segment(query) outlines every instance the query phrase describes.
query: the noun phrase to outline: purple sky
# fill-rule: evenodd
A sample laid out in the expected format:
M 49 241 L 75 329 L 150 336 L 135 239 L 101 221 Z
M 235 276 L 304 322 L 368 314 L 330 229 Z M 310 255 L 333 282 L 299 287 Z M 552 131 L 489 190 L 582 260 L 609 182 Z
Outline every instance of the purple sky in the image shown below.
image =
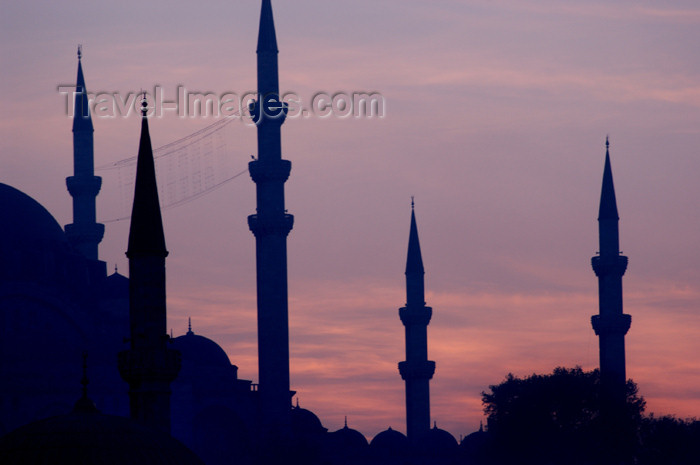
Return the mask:
M 611 136 L 611 157 L 621 221 L 621 247 L 631 261 L 624 280 L 625 310 L 634 319 L 627 337 L 627 369 L 654 413 L 700 417 L 700 217 L 698 211 L 700 160 L 700 9 L 695 1 L 436 1 L 273 1 L 280 52 L 281 88 L 306 98 L 317 92 L 379 91 L 387 100 L 384 119 L 290 119 L 283 127 L 283 153 L 294 165 L 286 187 L 287 205 L 297 220 L 289 239 L 289 262 L 292 383 L 303 407 L 314 410 L 330 430 L 342 427 L 343 417 L 369 437 L 389 426 L 404 431 L 403 385 L 395 363 L 403 359 L 403 329 L 396 310 L 404 303 L 403 275 L 410 217 L 410 195 L 416 195 L 416 211 L 426 272 L 427 302 L 435 309 L 429 329 L 429 355 L 438 365 L 431 387 L 433 419 L 456 436 L 474 431 L 482 418 L 479 394 L 511 372 L 519 376 L 563 366 L 597 367 L 597 341 L 589 322 L 597 307 L 597 282 L 589 263 L 597 248 L 597 215 L 606 133 Z M 62 225 L 71 222 L 71 203 L 63 179 L 72 173 L 71 124 L 56 86 L 75 82 L 77 43 L 84 45 L 83 64 L 89 92 L 134 92 L 160 84 L 170 96 L 178 85 L 200 91 L 244 93 L 255 89 L 255 52 L 260 2 L 204 2 L 187 6 L 164 2 L 50 2 L 5 2 L 0 20 L 1 54 L 0 181 L 21 189 L 46 206 Z M 164 212 L 168 257 L 169 324 L 177 335 L 184 333 L 190 315 L 196 332 L 220 342 L 243 378 L 257 379 L 255 320 L 254 241 L 245 217 L 254 212 L 254 183 L 244 175 L 207 196 Z M 97 166 L 137 155 L 139 121 L 133 117 L 94 119 Z M 215 122 L 210 118 L 182 119 L 172 114 L 150 120 L 153 146 L 161 146 Z M 236 121 L 226 128 L 235 170 L 243 170 L 257 146 L 255 129 Z M 126 271 L 127 222 L 109 223 L 99 252 L 103 260 Z M 106 178 L 98 203 L 99 219 L 118 217 L 119 186 Z

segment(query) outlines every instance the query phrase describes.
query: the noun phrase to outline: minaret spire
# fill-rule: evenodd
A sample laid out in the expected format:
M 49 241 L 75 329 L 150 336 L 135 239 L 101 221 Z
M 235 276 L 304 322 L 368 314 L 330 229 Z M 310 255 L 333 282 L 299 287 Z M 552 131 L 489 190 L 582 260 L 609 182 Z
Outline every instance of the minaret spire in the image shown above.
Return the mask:
M 410 441 L 415 442 L 420 440 L 430 429 L 430 411 L 429 382 L 435 372 L 435 362 L 427 360 L 427 328 L 432 315 L 432 308 L 426 306 L 424 298 L 424 271 L 415 215 L 414 202 L 412 198 L 412 207 L 408 249 L 406 267 L 406 284 L 407 302 L 405 307 L 399 309 L 399 316 L 405 328 L 406 360 L 399 363 L 399 372 L 405 381 L 407 434 Z
M 101 177 L 94 176 L 94 161 L 93 126 L 89 108 L 89 102 L 82 67 L 82 47 L 78 45 L 78 66 L 74 104 L 73 129 L 74 175 L 66 178 L 67 188 L 73 199 L 73 223 L 65 226 L 66 234 L 71 244 L 87 258 L 91 260 L 98 260 L 98 245 L 104 236 L 104 225 L 96 222 L 96 199 L 101 187 Z
M 599 212 L 599 232 L 600 250 L 599 255 L 592 258 L 592 266 L 599 282 L 599 314 L 592 317 L 592 326 L 599 339 L 602 406 L 607 416 L 620 411 L 624 408 L 626 396 L 626 374 L 624 337 L 630 327 L 631 316 L 623 313 L 622 278 L 626 270 L 628 260 L 626 256 L 620 255 L 619 244 L 619 219 L 615 195 L 609 150 L 609 141 L 606 137 L 606 152 Z
M 168 254 L 166 249 L 156 181 L 153 155 L 148 126 L 147 115 L 148 109 L 144 94 L 141 134 L 137 163 L 134 202 L 131 219 L 127 256 L 129 260 L 130 349 L 119 353 L 119 368 L 122 378 L 129 383 L 130 408 L 133 419 L 158 430 L 170 433 L 170 384 L 177 376 L 181 362 L 180 353 L 167 347 L 165 271 L 165 259 Z
M 290 422 L 291 402 L 290 390 L 287 268 L 287 248 L 286 239 L 293 226 L 293 216 L 287 213 L 285 206 L 284 185 L 291 171 L 291 163 L 281 157 L 281 126 L 286 116 L 287 106 L 279 102 L 278 51 L 272 9 L 270 0 L 262 0 L 257 56 L 258 100 L 249 107 L 257 127 L 258 143 L 258 157 L 249 163 L 249 171 L 252 179 L 256 184 L 256 214 L 248 216 L 249 227 L 256 239 L 257 295 L 258 313 L 259 392 L 262 418 L 265 427 L 274 430 L 288 430 Z

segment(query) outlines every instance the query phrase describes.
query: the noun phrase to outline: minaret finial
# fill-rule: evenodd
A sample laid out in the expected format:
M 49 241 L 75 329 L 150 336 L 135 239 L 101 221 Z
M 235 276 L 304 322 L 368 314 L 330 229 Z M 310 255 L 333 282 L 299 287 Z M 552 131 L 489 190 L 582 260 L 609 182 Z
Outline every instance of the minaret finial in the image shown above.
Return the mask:
M 141 109 L 142 115 L 143 117 L 147 117 L 148 109 L 148 101 L 146 95 L 146 91 L 142 91 Z
M 415 206 L 414 196 L 411 196 L 411 205 L 412 211 L 414 210 Z
M 609 149 L 610 144 L 609 141 L 609 135 L 606 135 L 606 140 L 605 144 L 606 146 L 606 150 Z
M 78 60 L 80 61 L 82 56 L 82 44 L 78 44 L 77 53 Z

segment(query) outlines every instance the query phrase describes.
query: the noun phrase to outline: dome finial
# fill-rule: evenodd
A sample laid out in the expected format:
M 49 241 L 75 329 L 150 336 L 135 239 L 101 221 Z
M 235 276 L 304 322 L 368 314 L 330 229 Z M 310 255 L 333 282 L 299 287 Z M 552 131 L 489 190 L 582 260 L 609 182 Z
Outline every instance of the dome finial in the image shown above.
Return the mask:
M 297 395 L 296 402 L 296 407 L 297 409 L 300 408 L 299 402 L 299 398 Z
M 191 317 L 188 317 L 188 330 L 187 335 L 191 335 L 194 334 L 192 330 L 192 328 Z
M 82 356 L 83 360 L 81 385 L 82 383 L 82 397 L 75 403 L 73 411 L 75 412 L 88 413 L 99 412 L 93 401 L 89 399 L 88 394 L 88 388 L 89 380 L 87 376 L 87 362 L 88 352 L 83 350 Z
M 437 429 L 437 425 L 436 421 L 434 421 L 434 425 L 433 428 L 436 429 Z
M 346 414 L 344 421 L 344 427 L 347 428 L 348 428 L 347 417 L 347 416 Z
M 483 432 L 483 420 L 480 420 L 480 425 L 479 432 Z
M 117 273 L 118 271 L 118 266 L 115 262 L 114 272 Z

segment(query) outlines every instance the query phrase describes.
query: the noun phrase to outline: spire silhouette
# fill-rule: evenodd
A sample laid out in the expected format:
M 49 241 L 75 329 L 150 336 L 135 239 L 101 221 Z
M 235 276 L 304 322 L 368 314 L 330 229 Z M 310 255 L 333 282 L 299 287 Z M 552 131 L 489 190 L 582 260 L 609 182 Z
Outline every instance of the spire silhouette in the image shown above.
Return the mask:
M 406 306 L 399 309 L 399 315 L 405 329 L 406 360 L 398 363 L 399 373 L 405 382 L 407 435 L 409 440 L 414 443 L 421 440 L 430 429 L 430 409 L 429 382 L 435 372 L 435 362 L 428 360 L 427 339 L 427 327 L 432 317 L 432 309 L 424 304 L 424 272 L 415 215 L 415 204 L 412 198 L 412 207 L 406 270 L 406 291 L 407 299 Z
M 407 260 L 405 274 L 424 274 L 424 270 L 419 240 L 414 207 L 414 203 L 412 200 L 412 209 L 410 230 L 409 239 Z
M 263 0 L 262 3 L 258 41 L 256 53 L 269 52 L 278 53 L 276 34 L 272 9 L 271 2 L 270 0 Z
M 142 122 L 141 133 L 137 163 L 137 171 L 135 183 L 135 190 L 129 235 L 128 249 L 126 255 L 130 258 L 137 255 L 168 256 L 165 244 L 164 233 L 157 188 L 154 161 L 147 116 L 147 103 L 144 98 L 142 105 Z
M 598 279 L 599 293 L 599 314 L 592 316 L 591 321 L 595 333 L 599 338 L 599 358 L 600 362 L 602 414 L 607 417 L 605 421 L 614 421 L 624 409 L 626 394 L 625 390 L 626 382 L 625 349 L 624 337 L 631 326 L 631 316 L 623 312 L 622 277 L 627 269 L 628 258 L 619 253 L 619 220 L 614 189 L 609 150 L 609 141 L 606 137 L 606 153 L 599 212 L 599 255 L 592 258 L 592 267 Z
M 606 154 L 603 179 L 598 220 L 605 219 L 619 219 L 617 207 L 610 159 L 609 150 L 609 140 L 606 136 Z
M 93 131 L 93 126 L 91 116 L 89 110 L 89 101 L 87 93 L 85 81 L 82 68 L 82 46 L 79 44 L 77 53 L 78 59 L 78 67 L 76 83 L 76 90 L 74 104 L 73 132 L 80 131 Z
M 144 95 L 142 106 L 142 123 L 135 184 L 134 203 L 132 212 L 127 255 L 129 259 L 129 297 L 130 349 L 119 353 L 119 370 L 123 379 L 129 383 L 130 408 L 131 418 L 149 427 L 170 433 L 170 383 L 176 378 L 181 366 L 181 353 L 167 347 L 168 336 L 167 329 L 165 260 L 168 253 L 166 249 L 156 181 L 154 163 L 147 118 L 148 107 Z
M 96 222 L 96 198 L 100 190 L 102 179 L 94 174 L 94 131 L 89 109 L 89 103 L 82 66 L 82 48 L 78 45 L 78 67 L 74 103 L 73 126 L 73 153 L 74 171 L 73 176 L 66 178 L 66 186 L 73 200 L 73 223 L 66 225 L 65 230 L 69 242 L 89 260 L 98 260 L 98 246 L 104 236 L 104 225 Z

